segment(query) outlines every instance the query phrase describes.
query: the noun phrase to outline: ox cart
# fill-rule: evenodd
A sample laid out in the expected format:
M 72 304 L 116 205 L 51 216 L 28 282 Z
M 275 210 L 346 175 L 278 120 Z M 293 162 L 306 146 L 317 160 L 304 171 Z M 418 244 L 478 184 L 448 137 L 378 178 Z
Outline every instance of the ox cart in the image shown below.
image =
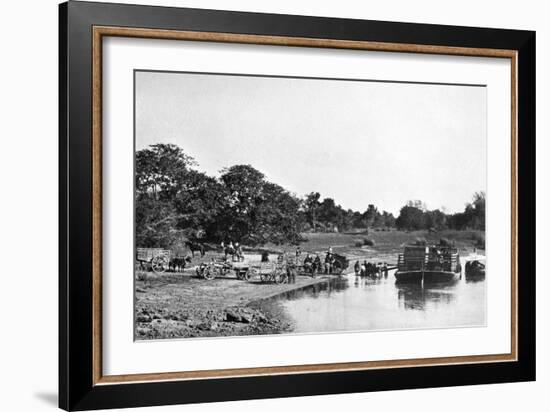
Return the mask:
M 262 282 L 271 282 L 279 284 L 287 282 L 288 279 L 287 266 L 286 262 L 258 262 L 252 263 L 238 262 L 234 262 L 221 258 L 207 263 L 203 263 L 196 268 L 197 277 L 208 280 L 212 280 L 216 278 L 224 278 L 233 272 L 237 279 L 248 281 L 255 277 L 259 277 Z
M 166 249 L 158 248 L 137 248 L 136 259 L 138 263 L 141 270 L 146 270 L 150 269 L 156 273 L 162 273 L 166 271 L 169 267 L 170 260 L 171 256 L 171 251 Z
M 309 259 L 301 257 L 287 257 L 287 268 L 289 272 L 293 272 L 295 275 L 299 275 L 310 276 L 315 278 L 317 274 L 323 272 L 323 265 L 320 259 L 314 260 L 313 258 Z
M 288 272 L 289 268 L 286 262 L 259 262 L 254 264 L 250 264 L 246 273 L 246 280 L 250 280 L 254 277 L 259 277 L 261 281 L 265 283 L 270 282 L 278 284 L 286 283 L 288 280 Z

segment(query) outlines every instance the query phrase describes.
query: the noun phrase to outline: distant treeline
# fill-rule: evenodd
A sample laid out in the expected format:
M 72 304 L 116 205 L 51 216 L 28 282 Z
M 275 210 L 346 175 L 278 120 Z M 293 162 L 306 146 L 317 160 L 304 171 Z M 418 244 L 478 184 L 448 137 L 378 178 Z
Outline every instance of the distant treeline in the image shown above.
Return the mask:
M 403 230 L 410 230 L 433 229 L 437 230 L 448 229 L 464 230 L 468 229 L 481 230 L 485 230 L 485 192 L 476 192 L 473 197 L 473 201 L 466 204 L 464 212 L 452 214 L 447 214 L 438 209 L 432 210 L 427 210 L 426 206 L 420 201 L 409 201 L 405 206 L 401 208 L 400 213 L 395 222 L 397 228 Z
M 141 247 L 172 247 L 186 239 L 215 242 L 232 239 L 248 245 L 295 243 L 302 241 L 301 233 L 308 231 L 344 231 L 373 228 L 397 228 L 406 230 L 455 228 L 460 229 L 484 229 L 485 198 L 483 193 L 476 193 L 473 203 L 467 205 L 463 213 L 448 215 L 438 210 L 428 211 L 420 201 L 412 201 L 402 208 L 397 219 L 390 213 L 379 210 L 371 203 L 364 212 L 343 209 L 330 198 L 324 198 L 321 202 L 321 193 L 313 192 L 301 198 L 289 192 L 277 184 L 267 181 L 262 173 L 249 165 L 235 165 L 222 170 L 219 178 L 212 177 L 196 170 L 197 162 L 176 145 L 168 144 L 157 144 L 136 152 L 136 243 Z

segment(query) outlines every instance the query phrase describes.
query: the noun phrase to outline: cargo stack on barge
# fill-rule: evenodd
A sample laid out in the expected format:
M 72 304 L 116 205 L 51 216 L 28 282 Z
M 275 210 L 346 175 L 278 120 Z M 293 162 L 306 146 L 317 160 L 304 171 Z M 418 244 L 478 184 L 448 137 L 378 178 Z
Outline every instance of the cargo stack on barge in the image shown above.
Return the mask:
M 406 246 L 403 253 L 398 255 L 398 263 L 397 272 L 395 273 L 396 281 L 401 283 L 426 283 L 451 282 L 460 279 L 461 275 L 461 270 L 460 257 L 457 249 L 453 247 L 435 245 L 433 246 Z

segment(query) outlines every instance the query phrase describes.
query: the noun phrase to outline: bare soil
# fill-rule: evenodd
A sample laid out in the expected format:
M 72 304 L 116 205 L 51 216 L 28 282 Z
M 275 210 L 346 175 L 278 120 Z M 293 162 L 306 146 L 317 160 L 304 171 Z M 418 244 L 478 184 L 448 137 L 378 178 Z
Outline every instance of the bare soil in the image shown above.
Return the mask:
M 145 280 L 136 280 L 136 304 L 135 308 L 136 324 L 135 339 L 154 339 L 274 334 L 290 331 L 293 326 L 291 320 L 287 318 L 278 303 L 266 300 L 276 295 L 292 290 L 327 281 L 326 276 L 314 278 L 298 275 L 295 283 L 287 284 L 262 283 L 259 278 L 249 282 L 238 280 L 231 274 L 224 278 L 219 278 L 209 281 L 195 277 L 190 270 L 183 273 L 174 273 L 159 275 L 148 273 Z

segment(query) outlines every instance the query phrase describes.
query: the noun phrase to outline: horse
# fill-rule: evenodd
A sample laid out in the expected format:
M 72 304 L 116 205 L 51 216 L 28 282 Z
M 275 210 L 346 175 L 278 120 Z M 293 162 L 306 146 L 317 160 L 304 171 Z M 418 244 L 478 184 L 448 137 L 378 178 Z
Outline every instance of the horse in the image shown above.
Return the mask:
M 230 255 L 232 261 L 243 261 L 244 257 L 238 248 L 226 246 L 223 249 L 225 257 L 226 260 L 228 255 Z
M 192 254 L 193 259 L 195 251 L 200 252 L 200 257 L 204 257 L 205 253 L 205 249 L 203 244 L 201 243 L 194 242 L 190 241 L 186 241 L 185 244 L 190 250 Z
M 191 257 L 187 256 L 185 257 L 176 257 L 172 258 L 169 262 L 169 270 L 173 271 L 174 272 L 181 272 L 185 269 L 186 265 L 186 264 L 191 262 Z

